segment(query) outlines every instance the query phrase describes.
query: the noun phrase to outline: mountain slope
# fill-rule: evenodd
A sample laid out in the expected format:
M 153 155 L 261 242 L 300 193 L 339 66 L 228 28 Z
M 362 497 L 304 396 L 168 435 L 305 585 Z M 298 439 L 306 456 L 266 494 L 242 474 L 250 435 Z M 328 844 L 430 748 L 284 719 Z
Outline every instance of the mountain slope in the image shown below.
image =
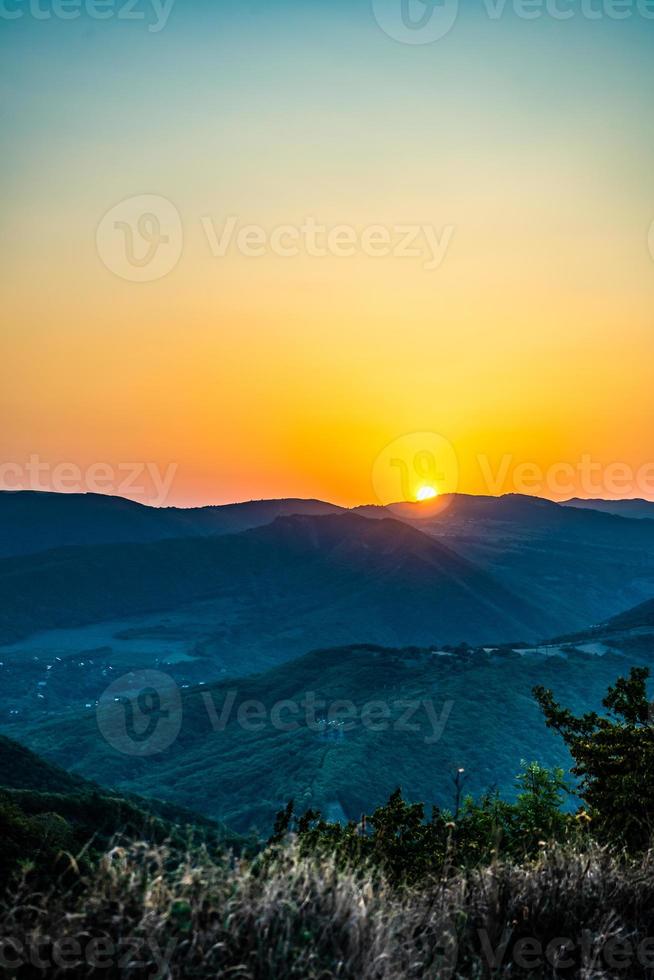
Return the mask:
M 604 626 L 607 631 L 616 630 L 650 630 L 654 631 L 654 599 L 651 599 L 610 619 Z
M 266 524 L 279 516 L 293 514 L 326 514 L 339 512 L 342 508 L 320 501 L 295 499 L 247 502 L 236 504 L 195 508 L 158 508 L 145 506 L 121 497 L 94 493 L 60 493 L 29 491 L 0 491 L 0 556 L 29 554 L 62 546 L 128 542 L 145 542 L 177 537 L 231 533 Z
M 37 630 L 75 626 L 156 610 L 171 610 L 189 603 L 232 604 L 242 629 L 260 630 L 262 620 L 278 618 L 290 624 L 310 622 L 315 644 L 365 641 L 403 643 L 453 640 L 474 642 L 537 635 L 546 629 L 547 617 L 497 583 L 487 574 L 439 543 L 396 520 L 372 521 L 350 514 L 336 516 L 279 518 L 271 524 L 239 534 L 208 538 L 188 538 L 145 543 L 59 549 L 30 556 L 0 560 L 0 638 L 6 643 Z
M 546 727 L 530 692 L 535 684 L 544 684 L 576 712 L 599 708 L 607 687 L 633 663 L 652 663 L 652 651 L 627 659 L 615 653 L 597 657 L 572 649 L 552 657 L 533 651 L 433 651 L 429 649 L 384 649 L 367 645 L 315 652 L 254 677 L 182 691 L 181 726 L 177 738 L 163 751 L 142 758 L 116 750 L 125 744 L 125 707 L 111 704 L 102 730 L 111 734 L 109 742 L 100 735 L 95 716 L 73 714 L 21 727 L 21 738 L 48 757 L 83 774 L 95 774 L 120 789 L 155 795 L 201 811 L 242 833 L 254 825 L 266 834 L 277 810 L 293 797 L 299 812 L 312 805 L 332 818 L 357 818 L 401 785 L 407 797 L 451 807 L 453 796 L 452 774 L 460 767 L 466 769 L 466 792 L 478 793 L 495 786 L 507 797 L 512 796 L 521 759 L 566 767 L 571 763 L 562 740 Z
M 77 856 L 83 868 L 95 849 L 106 847 L 117 834 L 158 843 L 166 841 L 184 848 L 191 832 L 196 842 L 203 841 L 213 846 L 225 844 L 238 847 L 242 842 L 214 821 L 173 804 L 140 797 L 131 793 L 122 795 L 52 764 L 12 739 L 0 735 L 0 835 L 2 842 L 0 853 L 0 888 L 21 863 L 30 862 L 40 875 L 63 874 L 70 868 L 70 856 Z
M 636 521 L 596 511 L 566 507 L 540 498 L 516 495 L 497 497 L 450 495 L 428 503 L 395 505 L 389 508 L 363 507 L 357 511 L 370 519 L 393 515 L 445 543 L 486 570 L 516 594 L 527 596 L 533 604 L 548 609 L 550 616 L 549 634 L 584 629 L 654 595 L 654 520 Z

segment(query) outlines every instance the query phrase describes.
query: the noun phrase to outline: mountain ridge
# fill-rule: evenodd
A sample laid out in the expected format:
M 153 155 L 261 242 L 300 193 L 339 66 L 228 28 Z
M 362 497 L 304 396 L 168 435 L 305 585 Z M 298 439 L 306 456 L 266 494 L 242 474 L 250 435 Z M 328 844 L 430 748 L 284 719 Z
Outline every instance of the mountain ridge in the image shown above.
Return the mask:
M 366 639 L 366 628 L 378 639 L 412 641 L 436 636 L 451 640 L 458 629 L 460 640 L 493 639 L 497 631 L 508 630 L 510 636 L 535 636 L 544 625 L 543 614 L 448 547 L 404 523 L 391 520 L 374 522 L 350 513 L 320 516 L 294 515 L 237 534 L 172 539 L 136 544 L 73 546 L 15 558 L 0 559 L 0 639 L 7 643 L 43 629 L 67 627 L 221 598 L 270 611 L 293 603 L 297 615 L 308 605 L 319 605 L 325 615 L 355 623 L 353 641 Z

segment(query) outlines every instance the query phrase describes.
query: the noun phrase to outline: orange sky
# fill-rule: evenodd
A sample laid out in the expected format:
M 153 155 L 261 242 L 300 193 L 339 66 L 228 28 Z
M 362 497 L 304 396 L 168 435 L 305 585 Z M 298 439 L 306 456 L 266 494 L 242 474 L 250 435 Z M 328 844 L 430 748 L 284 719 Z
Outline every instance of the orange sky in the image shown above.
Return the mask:
M 324 497 L 345 504 L 394 499 L 401 454 L 411 471 L 417 453 L 449 443 L 454 454 L 437 489 L 488 492 L 526 490 L 557 498 L 588 493 L 588 459 L 599 496 L 654 496 L 651 437 L 654 427 L 654 264 L 647 235 L 654 216 L 652 115 L 648 105 L 654 74 L 643 25 L 464 23 L 436 46 L 418 50 L 389 40 L 359 9 L 336 5 L 329 26 L 281 19 L 228 23 L 208 41 L 202 26 L 181 19 L 154 36 L 95 24 L 89 36 L 71 26 L 19 22 L 3 73 L 7 117 L 16 137 L 2 166 L 10 216 L 2 260 L 5 285 L 1 402 L 3 437 L 4 486 L 33 485 L 21 469 L 35 455 L 50 466 L 42 485 L 52 485 L 52 466 L 67 462 L 80 469 L 81 490 L 93 463 L 114 469 L 106 490 L 157 503 L 207 503 L 284 495 Z M 123 198 L 163 196 L 180 215 L 179 257 L 166 276 L 140 283 L 112 272 L 112 243 L 95 236 L 103 215 Z M 223 256 L 213 255 L 206 222 L 219 233 L 229 215 L 268 234 L 283 225 L 297 230 L 298 255 L 278 255 L 268 241 L 257 257 L 232 244 Z M 368 254 L 362 242 L 375 225 L 395 240 L 406 225 L 427 228 L 446 246 L 435 267 L 424 236 L 414 256 Z M 344 224 L 356 241 L 351 255 L 311 255 L 299 230 L 309 215 L 329 228 Z M 123 465 L 146 462 L 176 474 L 163 500 L 148 479 L 142 489 L 124 488 Z M 252 69 L 238 76 L 236 49 Z M 109 62 L 117 83 L 102 85 Z M 47 78 L 48 104 L 39 100 Z

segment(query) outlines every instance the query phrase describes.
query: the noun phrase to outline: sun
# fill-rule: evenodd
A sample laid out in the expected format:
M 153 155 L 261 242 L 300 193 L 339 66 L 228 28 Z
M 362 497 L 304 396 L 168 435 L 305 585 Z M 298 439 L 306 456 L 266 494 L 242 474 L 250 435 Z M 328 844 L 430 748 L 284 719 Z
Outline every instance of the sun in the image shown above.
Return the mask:
M 420 488 L 417 493 L 416 496 L 417 501 L 424 501 L 432 499 L 438 496 L 438 491 L 434 487 L 425 485 Z

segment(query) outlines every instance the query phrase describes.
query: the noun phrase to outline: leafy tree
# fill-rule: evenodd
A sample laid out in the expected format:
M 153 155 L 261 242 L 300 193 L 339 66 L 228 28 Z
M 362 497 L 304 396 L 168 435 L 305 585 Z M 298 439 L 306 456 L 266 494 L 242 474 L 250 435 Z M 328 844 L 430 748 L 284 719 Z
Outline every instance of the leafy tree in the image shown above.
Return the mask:
M 570 792 L 564 781 L 564 771 L 559 768 L 550 770 L 535 762 L 528 764 L 522 761 L 522 772 L 516 777 L 519 791 L 514 809 L 518 832 L 532 849 L 540 839 L 559 839 L 564 835 L 568 822 L 562 808 L 564 801 L 564 793 Z
M 544 713 L 547 725 L 561 734 L 575 761 L 572 772 L 580 778 L 580 793 L 589 811 L 594 835 L 609 841 L 618 841 L 633 849 L 646 848 L 650 844 L 654 812 L 654 729 L 650 722 L 650 705 L 647 698 L 646 684 L 649 677 L 649 669 L 633 668 L 627 678 L 619 678 L 602 702 L 608 713 L 608 718 L 592 712 L 577 717 L 556 702 L 551 691 L 540 687 L 534 688 L 534 694 Z

